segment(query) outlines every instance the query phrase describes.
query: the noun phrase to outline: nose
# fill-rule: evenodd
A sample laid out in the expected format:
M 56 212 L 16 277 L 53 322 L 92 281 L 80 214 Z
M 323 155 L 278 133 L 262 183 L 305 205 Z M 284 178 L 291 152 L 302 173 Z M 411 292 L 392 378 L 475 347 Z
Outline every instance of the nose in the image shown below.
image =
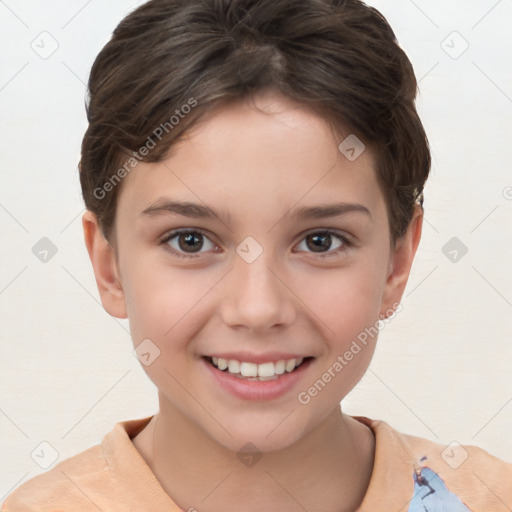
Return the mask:
M 279 275 L 279 268 L 265 251 L 251 264 L 236 254 L 233 268 L 227 277 L 224 287 L 221 291 L 221 316 L 225 324 L 233 328 L 244 328 L 256 332 L 263 332 L 271 328 L 286 327 L 294 322 L 296 315 L 295 296 L 289 283 Z

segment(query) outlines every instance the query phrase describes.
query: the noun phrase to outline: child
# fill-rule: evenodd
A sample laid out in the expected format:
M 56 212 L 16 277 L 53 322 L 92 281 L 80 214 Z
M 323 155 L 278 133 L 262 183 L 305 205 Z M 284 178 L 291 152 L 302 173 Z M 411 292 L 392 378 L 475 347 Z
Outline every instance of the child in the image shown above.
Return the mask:
M 147 418 L 121 422 L 98 445 L 64 461 L 19 487 L 4 503 L 4 512 L 47 511 L 309 511 L 313 512 L 372 511 L 504 511 L 512 509 L 512 466 L 474 446 L 446 446 L 399 432 L 383 421 L 344 414 L 339 404 L 369 368 L 381 324 L 398 310 L 421 235 L 423 216 L 423 190 L 431 165 L 427 139 L 415 108 L 416 82 L 412 67 L 382 15 L 357 0 L 152 0 L 125 17 L 96 59 L 89 80 L 88 128 L 83 141 L 79 173 L 87 210 L 83 217 L 84 235 L 103 305 L 110 315 L 129 319 L 135 350 L 147 374 L 159 389 L 159 413 Z

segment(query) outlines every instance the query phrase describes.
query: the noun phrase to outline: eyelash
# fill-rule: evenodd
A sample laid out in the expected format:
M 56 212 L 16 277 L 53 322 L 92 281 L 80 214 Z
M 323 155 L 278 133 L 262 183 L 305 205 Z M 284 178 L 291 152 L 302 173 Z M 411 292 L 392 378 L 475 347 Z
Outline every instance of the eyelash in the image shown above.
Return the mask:
M 308 236 L 315 235 L 324 235 L 333 236 L 339 239 L 343 245 L 336 250 L 323 253 L 313 253 L 319 258 L 325 258 L 332 257 L 347 250 L 353 246 L 352 242 L 345 236 L 335 231 L 326 229 L 322 230 L 312 231 L 305 234 L 301 241 L 305 240 Z M 192 259 L 200 257 L 200 253 L 192 253 L 187 255 L 172 248 L 168 244 L 171 240 L 181 235 L 194 233 L 199 234 L 211 241 L 205 233 L 199 229 L 178 229 L 169 233 L 161 240 L 160 244 L 164 245 L 164 247 L 178 257 L 188 259 Z

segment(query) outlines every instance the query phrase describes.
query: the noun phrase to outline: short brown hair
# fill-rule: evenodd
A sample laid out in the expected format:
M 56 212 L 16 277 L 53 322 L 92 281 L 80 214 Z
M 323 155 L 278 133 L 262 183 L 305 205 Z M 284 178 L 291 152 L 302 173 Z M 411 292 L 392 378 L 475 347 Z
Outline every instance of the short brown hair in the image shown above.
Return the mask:
M 86 207 L 96 215 L 104 236 L 110 241 L 122 179 L 138 161 L 157 162 L 164 159 L 173 144 L 207 112 L 227 102 L 238 100 L 267 89 L 273 89 L 290 98 L 308 106 L 342 132 L 354 134 L 375 152 L 377 177 L 387 203 L 390 231 L 393 243 L 404 234 L 413 216 L 415 203 L 423 204 L 423 188 L 431 167 L 429 144 L 415 106 L 417 83 L 411 63 L 397 42 L 393 30 L 378 11 L 357 0 L 151 0 L 135 10 L 122 20 L 95 60 L 90 73 L 86 106 L 89 125 L 83 139 L 79 168 L 82 191 Z

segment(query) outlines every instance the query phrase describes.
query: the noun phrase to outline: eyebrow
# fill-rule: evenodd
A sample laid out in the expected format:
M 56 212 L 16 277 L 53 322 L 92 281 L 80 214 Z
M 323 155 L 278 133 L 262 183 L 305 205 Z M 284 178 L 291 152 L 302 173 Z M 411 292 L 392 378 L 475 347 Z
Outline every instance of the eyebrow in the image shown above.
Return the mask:
M 206 218 L 210 219 L 219 218 L 228 225 L 233 217 L 225 210 L 219 210 L 213 207 L 190 202 L 181 202 L 164 198 L 157 201 L 141 212 L 141 216 L 155 216 L 163 214 L 172 214 L 179 215 L 191 218 Z M 374 222 L 369 209 L 361 204 L 353 203 L 340 202 L 331 204 L 299 208 L 290 212 L 292 218 L 299 220 L 320 219 L 336 217 L 351 212 L 361 212 L 367 215 Z

